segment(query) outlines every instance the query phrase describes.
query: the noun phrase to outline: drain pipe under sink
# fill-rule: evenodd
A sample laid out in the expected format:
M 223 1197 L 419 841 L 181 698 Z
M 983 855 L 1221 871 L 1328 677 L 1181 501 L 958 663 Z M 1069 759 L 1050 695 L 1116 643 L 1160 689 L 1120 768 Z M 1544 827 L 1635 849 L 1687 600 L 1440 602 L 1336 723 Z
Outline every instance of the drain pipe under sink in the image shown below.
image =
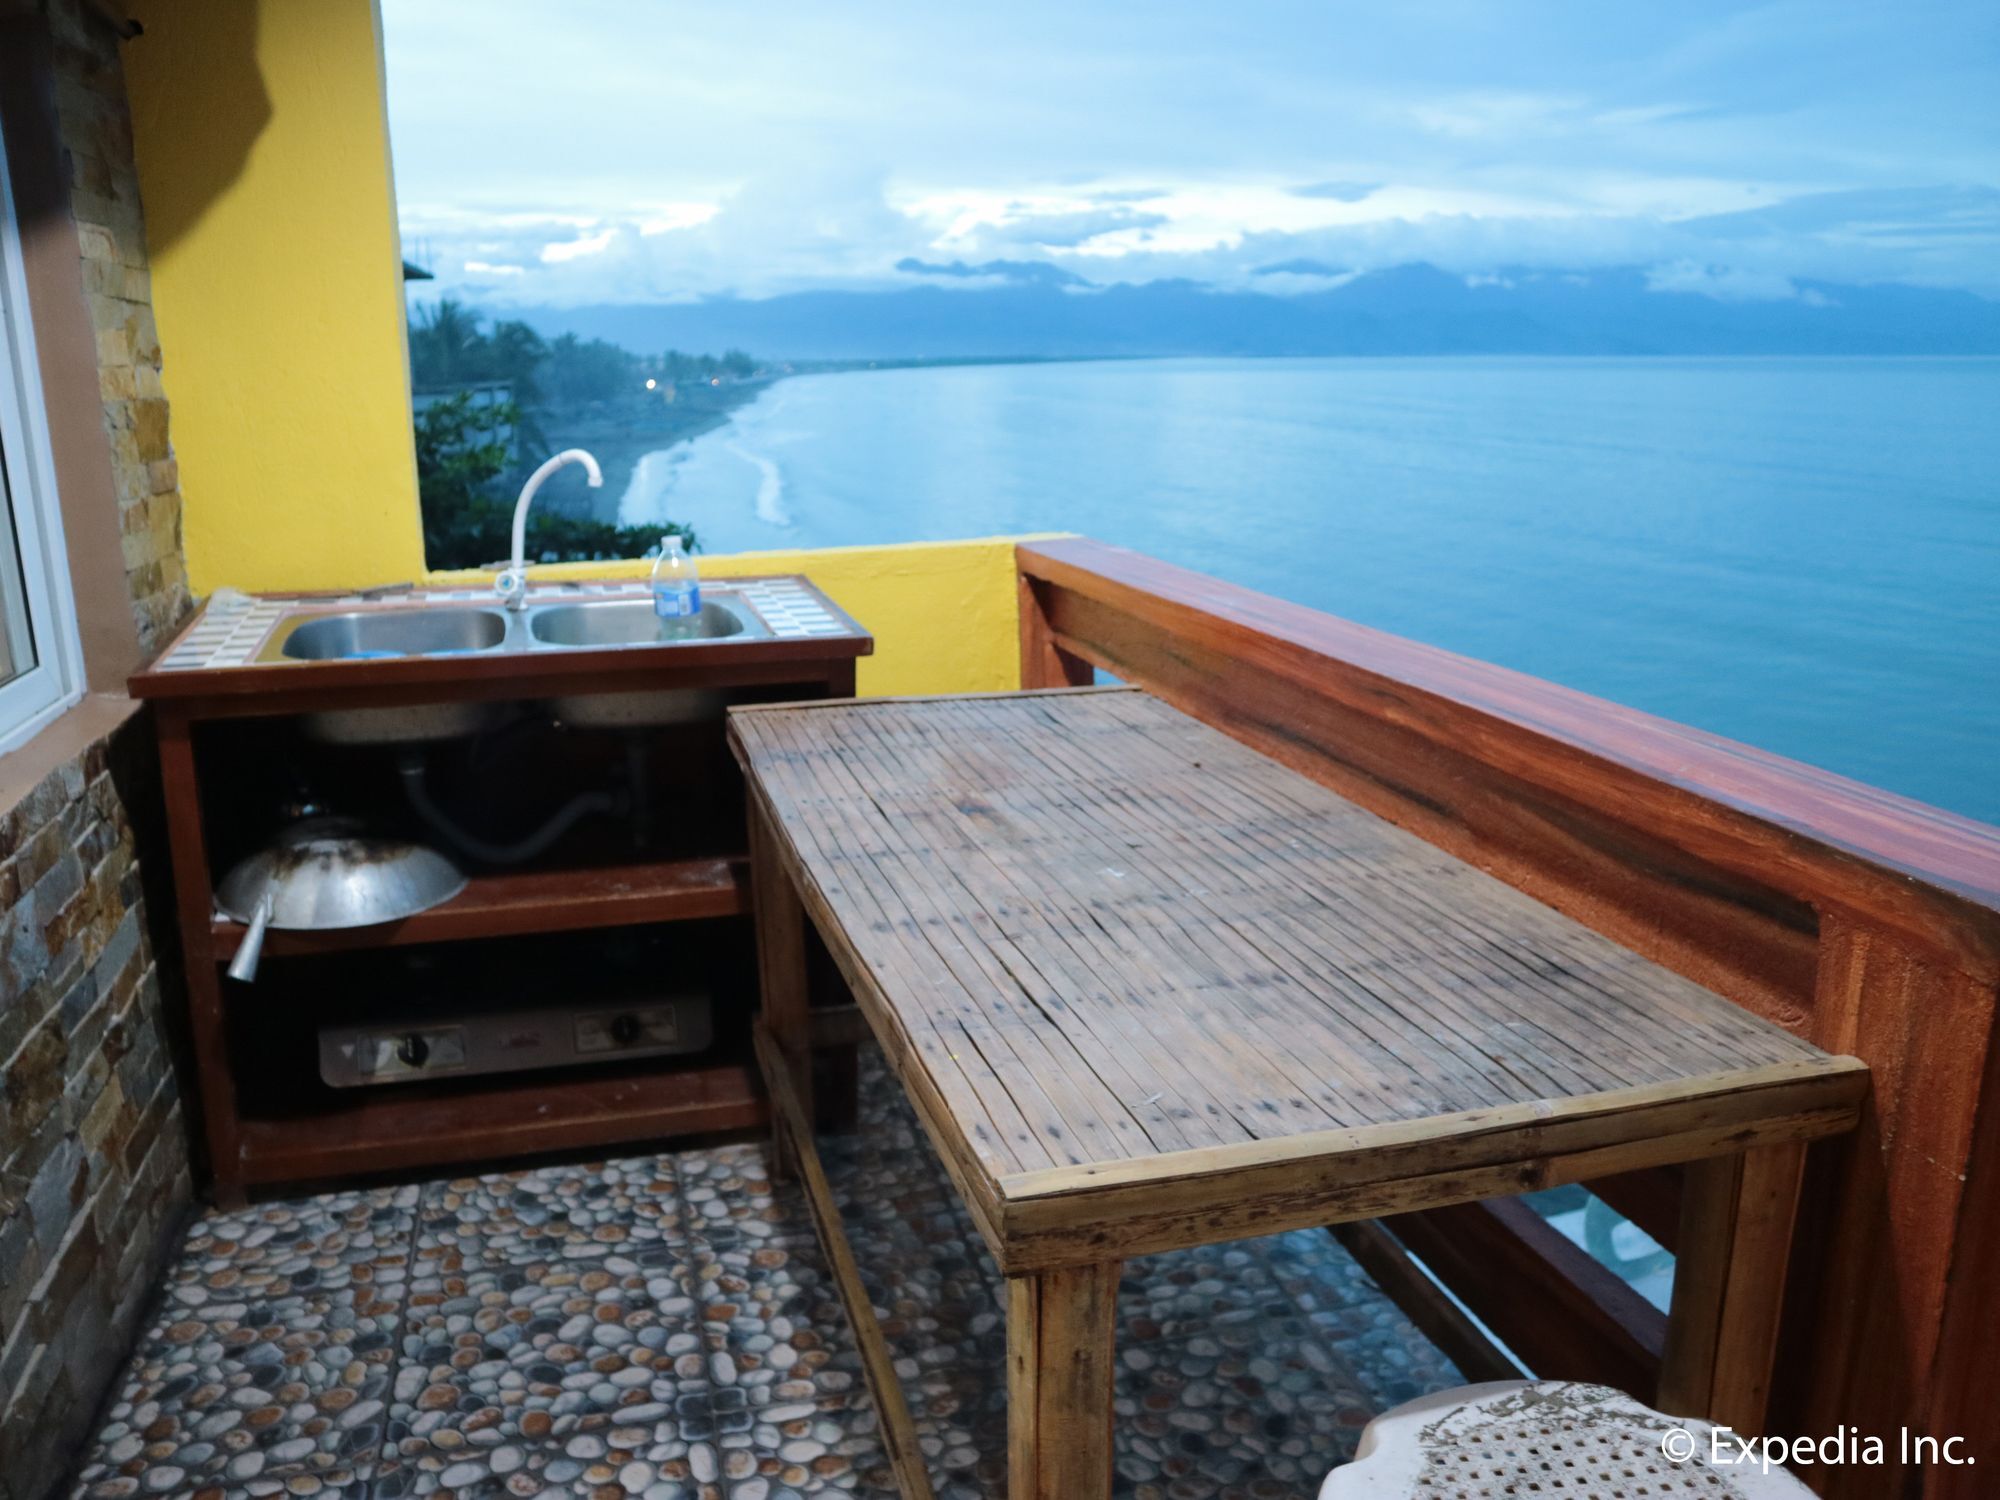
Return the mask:
M 426 769 L 420 753 L 409 752 L 400 757 L 398 765 L 408 803 L 424 823 L 459 853 L 483 862 L 502 865 L 519 864 L 545 851 L 584 817 L 594 814 L 618 815 L 626 811 L 629 801 L 625 793 L 583 792 L 561 807 L 538 829 L 511 843 L 490 841 L 464 831 L 432 800 L 425 783 Z

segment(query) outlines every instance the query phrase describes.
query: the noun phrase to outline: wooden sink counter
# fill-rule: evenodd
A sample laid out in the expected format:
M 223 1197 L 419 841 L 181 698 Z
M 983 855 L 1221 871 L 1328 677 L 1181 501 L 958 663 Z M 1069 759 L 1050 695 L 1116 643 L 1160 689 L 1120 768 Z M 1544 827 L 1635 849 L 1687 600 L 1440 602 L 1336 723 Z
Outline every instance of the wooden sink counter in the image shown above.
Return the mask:
M 673 776 L 675 828 L 662 840 L 601 820 L 603 838 L 516 866 L 469 863 L 467 887 L 450 901 L 402 920 L 353 929 L 273 931 L 269 956 L 298 967 L 249 991 L 222 973 L 244 932 L 214 908 L 217 875 L 264 840 L 280 809 L 261 770 L 292 776 L 307 791 L 357 775 L 340 810 L 394 817 L 398 808 L 367 801 L 365 769 L 397 746 L 315 742 L 284 721 L 349 712 L 490 700 L 559 704 L 581 697 L 704 690 L 716 701 L 853 697 L 857 658 L 873 653 L 873 638 L 801 575 L 716 580 L 705 589 L 766 632 L 688 641 L 569 646 L 521 640 L 533 610 L 646 600 L 644 580 L 536 585 L 501 643 L 487 649 L 343 659 L 286 659 L 274 648 L 302 616 L 503 608 L 486 588 L 381 591 L 346 595 L 227 596 L 208 605 L 129 686 L 153 703 L 201 1117 L 216 1200 L 239 1203 L 253 1187 L 742 1129 L 768 1119 L 748 1050 L 746 1013 L 757 1001 L 754 972 L 717 980 L 710 999 L 746 1035 L 685 1056 L 343 1089 L 327 1088 L 308 1062 L 253 1028 L 271 1009 L 270 989 L 289 987 L 300 1026 L 320 1026 L 332 965 L 377 950 L 666 924 L 747 922 L 749 905 L 739 779 L 722 743 L 721 717 L 645 731 L 579 728 L 557 706 L 540 714 L 570 727 L 546 732 L 582 757 L 515 774 L 507 785 L 533 799 L 592 763 L 583 741 L 659 758 L 654 774 Z M 729 952 L 726 928 L 685 939 L 691 950 Z M 515 792 L 491 788 L 473 795 L 494 807 Z M 533 710 L 500 722 L 533 722 Z
M 873 651 L 873 638 L 802 575 L 717 580 L 708 589 L 747 605 L 771 631 L 767 637 L 592 647 L 547 646 L 344 660 L 258 660 L 266 641 L 296 616 L 364 611 L 385 613 L 423 608 L 499 609 L 499 598 L 484 588 L 383 591 L 343 595 L 245 595 L 219 606 L 211 601 L 129 685 L 134 697 L 201 702 L 200 717 L 227 717 L 418 703 L 794 680 L 803 661 L 848 664 Z M 527 608 L 647 598 L 644 580 L 539 584 L 529 591 Z

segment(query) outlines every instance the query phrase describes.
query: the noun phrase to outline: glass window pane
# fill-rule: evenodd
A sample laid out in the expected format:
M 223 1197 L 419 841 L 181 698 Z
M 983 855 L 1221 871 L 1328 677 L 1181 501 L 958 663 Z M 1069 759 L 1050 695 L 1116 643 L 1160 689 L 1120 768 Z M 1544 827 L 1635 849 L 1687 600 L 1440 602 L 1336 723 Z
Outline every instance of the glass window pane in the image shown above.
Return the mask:
M 27 599 L 14 520 L 14 507 L 4 448 L 0 448 L 0 497 L 5 499 L 5 525 L 0 527 L 0 684 L 11 681 L 35 665 L 37 658 L 27 606 Z
M 0 148 L 0 753 L 11 751 L 77 695 L 80 655 L 63 556 L 62 532 L 48 450 L 20 244 L 4 150 Z

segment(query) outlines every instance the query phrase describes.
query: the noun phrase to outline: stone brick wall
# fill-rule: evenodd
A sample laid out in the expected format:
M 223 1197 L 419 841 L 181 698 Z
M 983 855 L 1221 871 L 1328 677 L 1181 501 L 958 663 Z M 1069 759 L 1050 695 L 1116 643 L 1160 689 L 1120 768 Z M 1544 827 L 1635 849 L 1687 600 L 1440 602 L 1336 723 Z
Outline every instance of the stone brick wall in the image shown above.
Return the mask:
M 169 1046 L 159 969 L 148 930 L 130 804 L 158 803 L 151 737 L 143 720 L 135 720 L 52 772 L 0 824 L 0 1116 L 0 1455 L 0 1498 L 36 1500 L 61 1479 L 149 1300 L 160 1247 L 190 1200 L 187 1139 Z
M 191 1199 L 188 1138 L 176 1076 L 163 983 L 175 970 L 155 957 L 148 912 L 170 913 L 165 895 L 148 902 L 140 873 L 164 874 L 155 755 L 148 721 L 128 716 L 0 815 L 0 1500 L 43 1500 L 59 1491 L 152 1295 L 159 1261 Z M 150 301 L 146 252 L 117 40 L 81 0 L 45 0 L 60 122 L 86 293 L 95 327 L 105 436 L 116 481 L 125 574 L 141 644 L 151 652 L 190 608 L 180 540 L 180 500 Z M 118 712 L 99 703 L 93 709 L 109 724 Z
M 152 311 L 146 239 L 118 44 L 107 25 L 79 0 L 49 0 L 48 14 L 55 54 L 57 111 L 70 170 L 72 209 L 78 225 L 85 284 L 96 332 L 105 430 L 113 453 L 126 572 L 141 645 L 148 656 L 163 643 L 191 606 L 181 540 L 181 502 L 178 473 L 168 436 L 168 407 L 161 381 L 162 356 Z

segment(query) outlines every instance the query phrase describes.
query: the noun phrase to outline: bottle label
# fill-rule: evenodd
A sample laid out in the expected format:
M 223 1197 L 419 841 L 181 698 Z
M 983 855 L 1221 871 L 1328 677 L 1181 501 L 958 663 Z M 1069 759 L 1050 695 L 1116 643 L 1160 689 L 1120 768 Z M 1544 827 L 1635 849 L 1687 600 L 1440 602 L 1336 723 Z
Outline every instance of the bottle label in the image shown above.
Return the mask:
M 659 618 L 690 618 L 700 613 L 699 586 L 691 585 L 682 588 L 668 589 L 656 589 L 653 594 L 655 612 Z

